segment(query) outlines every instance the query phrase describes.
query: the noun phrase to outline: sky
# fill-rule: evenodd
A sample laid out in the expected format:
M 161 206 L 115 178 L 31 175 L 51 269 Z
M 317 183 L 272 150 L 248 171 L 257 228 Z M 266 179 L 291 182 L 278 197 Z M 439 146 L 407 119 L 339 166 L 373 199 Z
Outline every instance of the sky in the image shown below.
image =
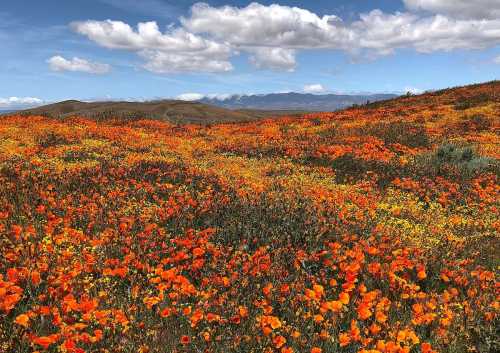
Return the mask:
M 202 3 L 183 0 L 4 0 L 0 5 L 0 110 L 16 109 L 69 99 L 92 100 L 145 100 L 165 98 L 197 99 L 204 96 L 219 97 L 235 94 L 260 94 L 277 92 L 338 93 L 417 93 L 429 90 L 494 80 L 500 78 L 500 0 L 320 0 L 310 1 L 284 0 L 251 2 L 238 0 L 209 0 Z

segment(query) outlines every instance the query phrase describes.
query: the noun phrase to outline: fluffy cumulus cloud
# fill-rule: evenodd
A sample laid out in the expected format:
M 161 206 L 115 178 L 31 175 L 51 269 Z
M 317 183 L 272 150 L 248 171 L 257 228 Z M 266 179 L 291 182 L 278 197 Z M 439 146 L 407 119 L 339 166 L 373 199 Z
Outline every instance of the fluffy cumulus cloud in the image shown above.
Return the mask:
M 352 47 L 362 49 L 370 49 L 380 54 L 389 54 L 399 48 L 413 48 L 419 52 L 428 53 L 436 51 L 449 51 L 457 49 L 480 49 L 500 44 L 500 19 L 491 21 L 483 20 L 456 20 L 440 15 L 430 17 L 420 18 L 416 15 L 408 13 L 385 14 L 379 10 L 375 10 L 369 13 L 361 15 L 361 20 L 353 24 L 352 28 L 358 39 Z
M 228 41 L 234 45 L 256 47 L 265 45 L 269 46 L 293 48 L 304 48 L 330 46 L 333 42 L 337 46 L 342 46 L 349 38 L 349 30 L 342 25 L 340 19 L 334 15 L 320 17 L 310 11 L 295 7 L 283 6 L 275 4 L 267 6 L 257 3 L 253 3 L 243 8 L 228 6 L 216 8 L 202 3 L 193 5 L 190 18 L 181 18 L 181 22 L 186 29 L 194 33 L 207 33 L 220 40 Z
M 441 14 L 459 18 L 493 19 L 497 19 L 500 18 L 500 1 L 496 0 L 404 0 L 406 7 L 411 10 L 416 11 L 421 10 L 433 13 Z
M 103 47 L 137 52 L 145 61 L 144 67 L 151 71 L 161 73 L 184 72 L 223 72 L 232 70 L 231 57 L 242 52 L 248 53 L 251 63 L 258 68 L 291 71 L 296 67 L 296 53 L 302 50 L 318 49 L 343 51 L 352 55 L 388 55 L 401 48 L 407 48 L 426 53 L 459 49 L 481 49 L 500 45 L 500 2 L 496 0 L 405 0 L 407 12 L 386 13 L 378 10 L 360 14 L 358 20 L 348 23 L 334 14 L 321 16 L 305 9 L 274 4 L 269 6 L 253 3 L 245 7 L 225 6 L 215 7 L 202 3 L 194 4 L 188 16 L 180 18 L 180 26 L 161 31 L 156 22 L 139 23 L 136 28 L 119 21 L 94 21 L 76 22 L 71 25 L 73 29 Z
M 284 71 L 294 71 L 296 66 L 295 54 L 295 50 L 276 47 L 257 47 L 248 49 L 248 51 L 252 54 L 250 58 L 251 63 L 258 68 L 279 70 Z
M 91 62 L 87 60 L 76 57 L 71 59 L 67 59 L 61 56 L 54 56 L 47 60 L 47 61 L 51 70 L 58 72 L 66 71 L 77 72 L 81 72 L 93 74 L 105 74 L 111 71 L 111 65 L 94 62 Z
M 78 33 L 84 35 L 101 46 L 111 49 L 118 49 L 134 51 L 147 61 L 143 66 L 148 70 L 158 73 L 193 72 L 223 72 L 233 70 L 229 59 L 232 50 L 229 45 L 204 38 L 179 28 L 161 32 L 156 22 L 149 22 L 139 23 L 136 30 L 124 22 L 107 20 L 108 21 L 95 21 L 75 22 L 70 25 Z
M 23 109 L 41 105 L 43 104 L 43 100 L 33 97 L 9 97 L 7 98 L 0 98 L 0 109 L 8 110 Z
M 214 73 L 231 71 L 233 68 L 231 63 L 225 59 L 220 59 L 216 56 L 194 53 L 172 53 L 161 51 L 149 50 L 140 52 L 140 56 L 147 60 L 143 67 L 152 72 L 164 74 L 186 72 L 203 72 Z
M 388 54 L 399 48 L 413 48 L 422 52 L 429 52 L 439 50 L 451 50 L 461 48 L 482 48 L 500 43 L 500 19 L 491 21 L 470 19 L 459 20 L 439 15 L 423 17 L 413 13 L 401 13 L 389 14 L 376 10 L 360 15 L 360 19 L 350 24 L 344 22 L 336 15 L 327 15 L 320 17 L 316 14 L 304 9 L 278 5 L 264 6 L 256 2 L 244 8 L 228 6 L 215 8 L 205 4 L 193 5 L 190 18 L 181 18 L 182 25 L 193 33 L 208 34 L 212 37 L 243 48 L 263 46 L 286 49 L 335 49 L 353 52 L 364 50 L 372 50 L 380 54 Z
M 327 90 L 320 84 L 312 84 L 308 85 L 305 85 L 303 89 L 304 92 L 307 93 L 317 94 L 318 93 L 323 93 Z

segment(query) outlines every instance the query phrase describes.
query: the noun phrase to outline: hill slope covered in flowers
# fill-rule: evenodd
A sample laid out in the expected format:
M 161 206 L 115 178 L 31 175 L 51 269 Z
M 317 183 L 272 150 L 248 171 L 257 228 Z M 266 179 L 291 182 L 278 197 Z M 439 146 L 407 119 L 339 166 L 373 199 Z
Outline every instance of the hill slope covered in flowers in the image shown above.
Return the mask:
M 249 123 L 206 126 L 179 126 L 146 120 L 132 122 L 9 116 L 0 120 L 0 352 L 309 352 L 313 353 L 356 352 L 498 352 L 499 302 L 499 148 L 500 82 L 486 84 L 409 97 L 328 114 L 315 114 Z

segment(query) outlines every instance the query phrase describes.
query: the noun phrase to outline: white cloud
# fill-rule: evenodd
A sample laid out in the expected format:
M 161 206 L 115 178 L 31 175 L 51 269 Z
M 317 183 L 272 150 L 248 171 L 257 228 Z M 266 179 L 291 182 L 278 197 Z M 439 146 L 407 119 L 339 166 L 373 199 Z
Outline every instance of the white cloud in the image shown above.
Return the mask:
M 41 105 L 43 104 L 43 100 L 38 98 L 32 97 L 9 97 L 7 98 L 0 98 L 0 108 L 8 110 L 11 109 L 23 109 Z
M 47 62 L 51 70 L 59 72 L 65 71 L 78 72 L 82 72 L 94 74 L 105 74 L 111 71 L 111 66 L 107 64 L 92 62 L 76 57 L 68 60 L 61 56 L 54 56 L 47 60 Z
M 226 45 L 209 40 L 188 32 L 181 28 L 174 29 L 164 33 L 160 31 L 157 23 L 153 21 L 139 23 L 136 30 L 126 23 L 119 21 L 105 20 L 107 21 L 96 21 L 74 22 L 70 26 L 78 33 L 86 36 L 91 40 L 102 46 L 113 49 L 143 50 L 148 49 L 174 51 L 182 52 L 191 51 L 205 51 L 217 53 L 230 51 Z
M 205 95 L 198 93 L 185 93 L 176 97 L 176 99 L 186 101 L 196 101 L 204 98 L 205 96 Z
M 498 56 L 497 57 L 493 59 L 493 62 L 500 65 L 500 55 Z
M 232 64 L 227 60 L 209 56 L 203 54 L 191 53 L 170 53 L 159 51 L 150 50 L 140 52 L 140 56 L 146 60 L 144 68 L 152 72 L 162 74 L 186 72 L 207 72 L 211 73 L 232 71 L 233 67 Z
M 139 23 L 136 29 L 121 21 L 94 21 L 76 22 L 71 25 L 74 30 L 105 48 L 134 51 L 146 60 L 144 67 L 151 71 L 161 73 L 184 72 L 224 72 L 232 70 L 231 57 L 242 52 L 248 53 L 252 64 L 259 68 L 293 71 L 297 65 L 295 57 L 298 51 L 317 49 L 342 51 L 354 56 L 365 55 L 372 57 L 392 54 L 396 49 L 406 48 L 426 53 L 459 49 L 481 49 L 500 45 L 500 17 L 496 14 L 500 6 L 498 0 L 469 1 L 461 0 L 404 0 L 409 12 L 385 13 L 377 9 L 360 15 L 358 20 L 348 23 L 333 14 L 321 16 L 306 9 L 275 4 L 267 6 L 257 3 L 253 3 L 245 7 L 226 6 L 216 7 L 201 3 L 193 5 L 189 16 L 180 18 L 180 27 L 171 26 L 164 32 L 160 31 L 156 22 Z M 460 16 L 454 13 L 453 6 L 457 2 Z M 423 15 L 420 9 L 432 13 Z
M 204 98 L 212 99 L 222 101 L 223 101 L 236 96 L 233 94 L 223 94 L 215 93 L 211 94 L 191 93 L 185 93 L 175 97 L 179 100 L 192 101 L 200 100 Z
M 408 86 L 404 88 L 404 93 L 408 93 L 408 92 L 412 94 L 420 94 L 424 93 L 424 90 L 417 88 Z
M 216 93 L 214 94 L 208 94 L 204 97 L 211 99 L 224 100 L 226 100 L 233 97 L 237 96 L 238 95 L 230 94 L 222 94 Z
M 496 0 L 404 0 L 406 7 L 411 10 L 420 10 L 451 16 L 456 18 L 469 19 L 473 18 L 478 19 L 496 19 L 500 18 L 500 1 Z
M 335 43 L 335 46 L 341 46 L 349 37 L 349 30 L 343 26 L 340 19 L 334 15 L 320 17 L 310 11 L 295 7 L 283 6 L 275 4 L 269 6 L 253 3 L 243 8 L 225 6 L 217 8 L 202 3 L 193 5 L 190 18 L 181 18 L 182 26 L 193 33 L 206 33 L 217 39 L 225 41 L 237 46 L 260 47 L 264 46 L 296 49 L 328 47 Z
M 274 48 L 288 49 L 337 49 L 352 53 L 358 53 L 364 50 L 370 50 L 382 55 L 390 54 L 397 48 L 413 48 L 421 52 L 429 52 L 441 50 L 466 49 L 477 49 L 500 44 L 500 19 L 486 20 L 476 20 L 472 19 L 462 20 L 449 18 L 441 15 L 423 17 L 410 13 L 386 14 L 379 10 L 360 15 L 360 19 L 350 24 L 344 22 L 335 15 L 320 16 L 305 9 L 278 5 L 265 6 L 254 2 L 245 8 L 226 6 L 217 8 L 204 4 L 197 4 L 192 7 L 192 12 L 190 18 L 182 18 L 181 23 L 189 31 L 199 34 L 207 34 L 218 40 L 227 42 L 239 48 L 258 47 L 266 46 Z
M 420 18 L 416 15 L 407 13 L 386 14 L 377 9 L 367 14 L 363 14 L 360 21 L 353 23 L 352 27 L 358 39 L 358 49 L 370 49 L 381 55 L 391 54 L 397 48 L 413 48 L 419 52 L 428 53 L 436 51 L 450 51 L 456 49 L 480 49 L 495 45 L 500 43 L 500 20 L 485 21 L 487 20 L 455 20 L 439 15 L 424 18 Z
M 138 52 L 141 57 L 146 59 L 145 68 L 155 73 L 196 72 L 223 72 L 232 70 L 232 66 L 229 60 L 231 53 L 231 47 L 227 44 L 216 42 L 188 32 L 181 28 L 175 29 L 162 33 L 156 22 L 149 22 L 139 23 L 136 30 L 124 22 L 107 20 L 108 21 L 95 21 L 75 22 L 70 25 L 78 33 L 84 35 L 101 46 L 111 49 L 120 49 Z
M 303 89 L 304 92 L 306 93 L 310 93 L 314 94 L 321 93 L 325 92 L 327 90 L 320 84 L 311 84 L 309 85 L 305 85 Z
M 277 47 L 273 48 L 269 47 L 260 47 L 256 48 L 251 48 L 247 50 L 254 54 L 250 57 L 250 61 L 255 67 L 263 69 L 267 69 L 287 71 L 291 72 L 295 70 L 296 66 L 295 54 L 295 50 L 291 49 L 286 49 Z

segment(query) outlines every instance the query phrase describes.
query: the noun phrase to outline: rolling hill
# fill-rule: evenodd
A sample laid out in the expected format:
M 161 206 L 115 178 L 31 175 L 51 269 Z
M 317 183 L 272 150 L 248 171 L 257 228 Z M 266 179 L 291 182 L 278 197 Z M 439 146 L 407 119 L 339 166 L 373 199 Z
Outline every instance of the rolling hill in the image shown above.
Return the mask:
M 207 123 L 228 121 L 237 122 L 254 120 L 257 118 L 250 113 L 234 111 L 197 102 L 192 102 L 173 100 L 166 100 L 146 102 L 83 102 L 75 100 L 69 100 L 65 101 L 17 112 L 22 115 L 38 115 L 62 118 L 76 116 L 99 120 L 105 120 L 110 118 L 127 119 L 151 119 L 175 122 L 194 123 L 203 122 Z
M 236 96 L 225 99 L 208 98 L 198 101 L 164 100 L 145 102 L 112 101 L 106 102 L 84 102 L 76 100 L 70 100 L 15 112 L 22 115 L 38 115 L 62 118 L 76 116 L 100 120 L 112 118 L 132 120 L 141 119 L 150 119 L 168 121 L 176 123 L 206 123 L 229 122 L 241 122 L 257 120 L 264 118 L 288 115 L 293 116 L 315 111 L 334 111 L 354 105 L 394 98 L 396 95 L 368 95 L 364 96 L 344 95 L 320 95 L 293 93 L 279 94 Z M 3 112 L 4 115 L 13 112 Z

